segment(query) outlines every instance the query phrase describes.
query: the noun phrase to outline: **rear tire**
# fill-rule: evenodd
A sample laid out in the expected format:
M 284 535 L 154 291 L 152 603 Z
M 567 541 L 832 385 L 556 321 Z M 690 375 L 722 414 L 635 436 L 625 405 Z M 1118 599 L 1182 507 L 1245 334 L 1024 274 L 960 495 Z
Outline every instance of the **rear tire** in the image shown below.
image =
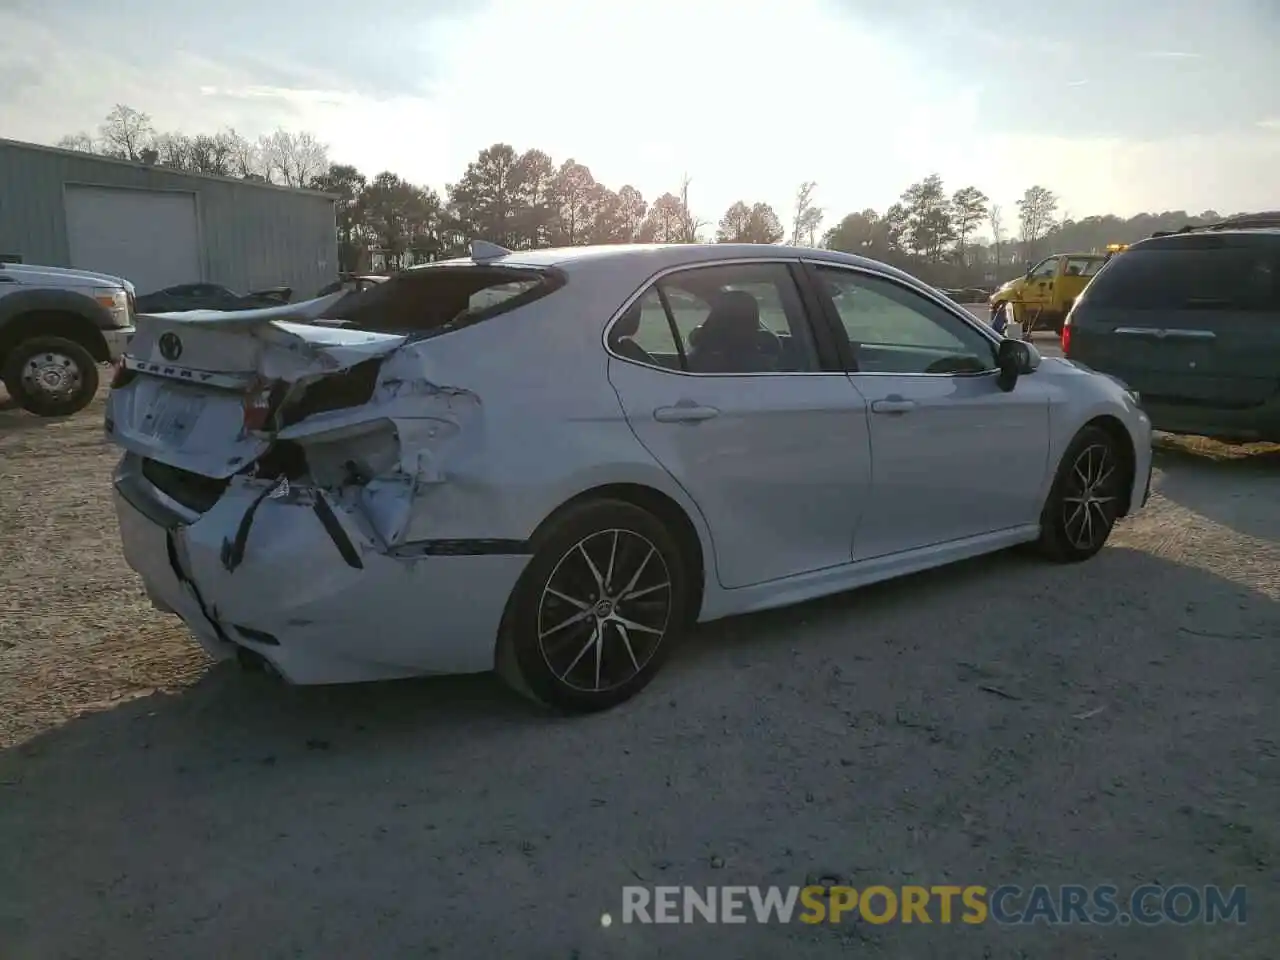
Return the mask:
M 10 396 L 27 411 L 42 417 L 69 416 L 87 407 L 96 394 L 99 384 L 98 366 L 91 354 L 80 343 L 61 337 L 44 336 L 21 341 L 14 346 L 7 357 L 0 375 Z
M 536 540 L 533 557 L 514 590 L 505 613 L 496 658 L 497 672 L 511 688 L 536 701 L 571 714 L 606 710 L 633 697 L 655 677 L 686 621 L 690 596 L 687 563 L 673 534 L 651 513 L 624 501 L 598 500 L 572 507 Z
M 1063 457 L 1041 515 L 1041 535 L 1038 542 L 1039 551 L 1050 560 L 1060 563 L 1082 562 L 1096 555 L 1104 546 L 1119 515 L 1119 507 L 1128 482 L 1128 468 L 1115 439 L 1102 428 L 1087 425 L 1075 437 Z

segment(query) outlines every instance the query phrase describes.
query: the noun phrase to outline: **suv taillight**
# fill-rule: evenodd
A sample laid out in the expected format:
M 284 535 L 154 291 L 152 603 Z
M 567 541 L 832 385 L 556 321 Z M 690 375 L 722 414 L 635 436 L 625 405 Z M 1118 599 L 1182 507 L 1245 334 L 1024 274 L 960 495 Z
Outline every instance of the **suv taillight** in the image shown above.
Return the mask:
M 1068 355 L 1070 346 L 1072 330 L 1073 329 L 1069 316 L 1064 322 L 1061 333 L 1061 348 L 1064 356 Z

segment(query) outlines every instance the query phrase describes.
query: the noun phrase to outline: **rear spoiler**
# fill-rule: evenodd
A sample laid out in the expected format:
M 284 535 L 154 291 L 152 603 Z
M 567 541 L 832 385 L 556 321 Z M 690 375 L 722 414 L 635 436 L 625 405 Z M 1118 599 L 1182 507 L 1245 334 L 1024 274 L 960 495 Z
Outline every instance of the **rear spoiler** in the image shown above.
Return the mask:
M 197 310 L 169 313 L 139 314 L 139 318 L 150 317 L 199 325 L 236 326 L 255 326 L 274 321 L 309 323 L 321 317 L 326 310 L 346 295 L 342 290 L 326 296 L 291 304 L 236 311 Z

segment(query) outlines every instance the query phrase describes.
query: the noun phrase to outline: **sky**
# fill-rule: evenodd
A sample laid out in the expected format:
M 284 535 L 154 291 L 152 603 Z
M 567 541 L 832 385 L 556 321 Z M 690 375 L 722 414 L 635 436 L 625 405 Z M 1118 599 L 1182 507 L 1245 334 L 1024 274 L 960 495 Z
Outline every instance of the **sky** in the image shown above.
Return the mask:
M 689 174 L 691 207 L 712 224 L 734 200 L 769 202 L 788 223 L 797 185 L 811 179 L 829 226 L 848 211 L 887 208 L 909 183 L 937 172 L 951 190 L 973 183 L 1004 207 L 1007 229 L 1023 189 L 1038 182 L 1060 196 L 1060 215 L 1122 214 L 1171 209 L 1234 211 L 1280 208 L 1280 0 L 1079 0 L 1063 5 L 994 0 L 442 0 L 360 7 L 335 0 L 221 0 L 206 4 L 151 0 L 0 0 L 0 137 L 50 143 L 71 132 L 92 131 L 115 103 L 148 112 L 157 129 L 197 133 L 230 126 L 253 138 L 277 127 L 310 131 L 329 146 L 330 157 L 373 174 L 385 169 L 443 192 L 480 150 L 495 142 L 546 150 L 558 162 L 573 157 L 614 190 L 628 182 L 652 200 Z

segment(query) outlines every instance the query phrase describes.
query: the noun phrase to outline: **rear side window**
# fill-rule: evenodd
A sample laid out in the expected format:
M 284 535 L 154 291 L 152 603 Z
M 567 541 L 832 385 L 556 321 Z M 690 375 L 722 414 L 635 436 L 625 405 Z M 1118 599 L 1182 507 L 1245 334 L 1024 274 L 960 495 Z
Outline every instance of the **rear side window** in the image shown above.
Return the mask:
M 456 266 L 434 266 L 404 271 L 383 282 L 343 297 L 325 313 L 325 319 L 343 320 L 345 326 L 374 332 L 433 335 L 459 329 L 512 310 L 542 298 L 564 285 L 565 279 L 561 271 L 510 267 Z
M 800 295 L 787 264 L 764 262 L 760 263 L 710 265 L 681 270 L 660 279 L 624 312 L 610 329 L 608 345 L 616 355 L 639 364 L 698 374 L 806 373 L 819 370 L 818 357 Z
M 1072 257 L 1068 259 L 1064 274 L 1069 276 L 1091 277 L 1098 271 L 1104 262 L 1103 258 L 1097 257 Z
M 1280 250 L 1257 246 L 1154 247 L 1135 249 L 1116 255 L 1098 275 L 1088 288 L 1087 301 L 1093 307 L 1150 310 L 1213 309 L 1251 311 L 1280 310 Z

